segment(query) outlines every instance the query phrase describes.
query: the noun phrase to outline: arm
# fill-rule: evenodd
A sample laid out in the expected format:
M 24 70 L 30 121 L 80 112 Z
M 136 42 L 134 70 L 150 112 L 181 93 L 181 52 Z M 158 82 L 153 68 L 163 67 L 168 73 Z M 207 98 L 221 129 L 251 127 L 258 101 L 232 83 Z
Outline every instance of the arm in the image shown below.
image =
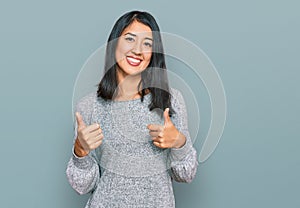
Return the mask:
M 174 124 L 179 131 L 186 139 L 185 143 L 182 147 L 178 148 L 171 148 L 169 157 L 171 166 L 170 170 L 170 174 L 173 179 L 178 182 L 184 182 L 189 183 L 192 181 L 196 174 L 198 164 L 197 157 L 196 149 L 192 146 L 192 142 L 189 134 L 187 122 L 187 115 L 185 103 L 183 98 L 180 92 L 176 90 L 172 89 L 171 93 L 172 95 L 172 105 L 176 113 L 172 116 L 172 120 Z
M 95 151 L 90 151 L 90 153 L 83 157 L 79 157 L 75 154 L 74 149 L 74 145 L 73 146 L 72 151 L 72 155 L 69 161 L 67 166 L 66 173 L 68 180 L 70 184 L 75 191 L 80 194 L 84 194 L 88 193 L 94 189 L 97 184 L 100 177 L 100 169 L 98 165 L 98 160 L 95 154 Z M 95 94 L 89 94 L 80 100 L 76 106 L 75 111 L 81 114 L 83 119 L 86 124 L 90 125 L 90 123 L 93 107 L 94 98 Z M 74 140 L 73 144 L 75 143 L 77 136 L 77 129 L 78 125 L 75 119 L 74 127 L 75 125 L 74 132 Z

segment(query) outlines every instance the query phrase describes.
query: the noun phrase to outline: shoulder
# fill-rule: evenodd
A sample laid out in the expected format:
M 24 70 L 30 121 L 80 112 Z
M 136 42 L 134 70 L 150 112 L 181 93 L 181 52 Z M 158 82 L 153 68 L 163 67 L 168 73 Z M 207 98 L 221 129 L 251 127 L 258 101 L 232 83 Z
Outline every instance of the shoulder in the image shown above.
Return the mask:
M 95 101 L 97 97 L 97 93 L 95 92 L 93 92 L 86 95 L 79 99 L 75 106 L 74 113 L 77 112 L 79 112 L 83 118 L 84 122 L 89 125 L 91 124 L 92 113 L 93 111 Z
M 184 101 L 183 98 L 182 94 L 179 90 L 174 88 L 170 88 L 171 100 L 171 101 L 174 105 L 174 101 L 176 103 L 180 102 L 180 103 Z
M 97 94 L 96 92 L 92 92 L 79 99 L 79 100 L 75 105 L 74 112 L 79 112 L 80 114 L 84 116 L 85 114 L 86 116 L 89 115 L 93 110 L 95 101 L 97 98 Z
M 177 89 L 170 87 L 170 94 L 173 96 L 179 94 L 181 94 L 181 92 Z
M 97 94 L 96 92 L 92 92 L 88 94 L 79 99 L 80 100 L 76 103 L 75 108 L 76 111 L 81 111 L 81 112 L 86 110 L 88 109 L 92 109 L 93 105 L 93 104 L 97 98 Z
M 170 88 L 171 98 L 171 103 L 173 110 L 174 108 L 175 113 L 174 118 L 177 117 L 176 114 L 186 114 L 186 104 L 184 98 L 182 94 L 178 89 Z

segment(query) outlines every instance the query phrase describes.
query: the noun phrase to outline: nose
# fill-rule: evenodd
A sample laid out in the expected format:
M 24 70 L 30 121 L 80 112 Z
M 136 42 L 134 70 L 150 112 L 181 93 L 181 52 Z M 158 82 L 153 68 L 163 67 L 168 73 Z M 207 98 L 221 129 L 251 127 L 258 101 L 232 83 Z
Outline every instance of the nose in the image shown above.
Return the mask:
M 138 42 L 136 42 L 136 45 L 135 43 L 132 49 L 132 52 L 137 55 L 141 54 L 142 52 L 142 47 L 141 49 L 142 45 L 142 44 Z

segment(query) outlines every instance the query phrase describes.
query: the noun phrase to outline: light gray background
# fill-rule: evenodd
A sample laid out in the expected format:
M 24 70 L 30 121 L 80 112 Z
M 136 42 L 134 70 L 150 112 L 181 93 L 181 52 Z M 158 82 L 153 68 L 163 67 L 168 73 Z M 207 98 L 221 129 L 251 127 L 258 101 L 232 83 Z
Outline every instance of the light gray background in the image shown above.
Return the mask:
M 198 207 L 209 208 L 230 207 L 234 208 L 245 207 L 300 207 L 300 172 L 299 135 L 300 123 L 299 116 L 300 96 L 299 89 L 300 75 L 299 53 L 300 21 L 299 4 L 296 0 L 278 1 L 265 0 L 241 1 L 236 0 L 220 1 L 159 1 L 105 1 L 36 1 L 1 1 L 0 8 L 1 37 L 0 42 L 0 78 L 1 104 L 0 119 L 1 133 L 0 180 L 1 188 L 0 199 L 1 207 L 35 207 L 52 208 L 83 207 L 88 196 L 78 196 L 70 187 L 65 176 L 66 163 L 70 157 L 73 133 L 72 114 L 72 96 L 75 79 L 86 59 L 99 47 L 104 44 L 115 20 L 125 12 L 134 9 L 148 10 L 156 17 L 162 31 L 178 34 L 193 42 L 203 49 L 213 62 L 222 78 L 227 97 L 228 110 L 227 121 L 221 142 L 210 159 L 199 166 L 197 175 L 192 184 L 175 184 L 175 191 L 178 208 Z M 200 151 L 202 141 L 197 141 L 196 148 Z M 192 83 L 196 86 L 202 83 Z

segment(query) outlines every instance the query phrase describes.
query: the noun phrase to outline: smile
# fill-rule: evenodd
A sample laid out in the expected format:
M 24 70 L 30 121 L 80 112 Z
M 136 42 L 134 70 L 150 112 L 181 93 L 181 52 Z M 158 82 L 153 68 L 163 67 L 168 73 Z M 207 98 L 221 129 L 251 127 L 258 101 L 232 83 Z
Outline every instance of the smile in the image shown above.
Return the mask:
M 139 66 L 142 61 L 143 60 L 139 59 L 127 56 L 126 59 L 128 63 L 132 66 Z

